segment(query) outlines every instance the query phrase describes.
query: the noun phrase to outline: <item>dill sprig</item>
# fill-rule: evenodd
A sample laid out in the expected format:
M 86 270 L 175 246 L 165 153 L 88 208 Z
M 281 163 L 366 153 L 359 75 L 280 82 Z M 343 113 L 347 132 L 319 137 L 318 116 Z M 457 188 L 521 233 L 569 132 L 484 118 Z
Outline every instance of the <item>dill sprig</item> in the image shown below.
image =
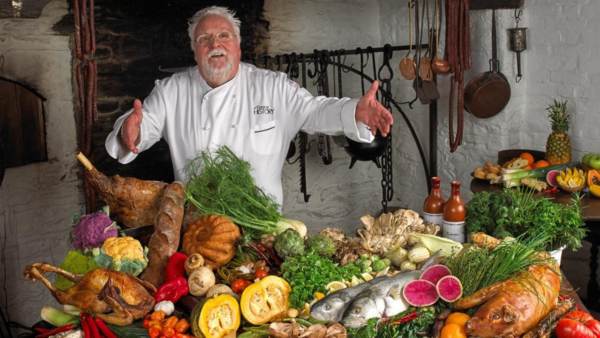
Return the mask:
M 256 239 L 266 233 L 273 233 L 276 229 L 276 225 L 282 218 L 279 212 L 279 205 L 275 202 L 273 197 L 267 194 L 259 187 L 255 183 L 250 171 L 250 164 L 236 156 L 227 146 L 222 146 L 212 151 L 202 151 L 196 158 L 189 160 L 183 170 L 188 180 L 185 192 L 186 198 L 199 209 L 202 214 L 212 214 L 226 217 L 243 228 L 244 232 Z

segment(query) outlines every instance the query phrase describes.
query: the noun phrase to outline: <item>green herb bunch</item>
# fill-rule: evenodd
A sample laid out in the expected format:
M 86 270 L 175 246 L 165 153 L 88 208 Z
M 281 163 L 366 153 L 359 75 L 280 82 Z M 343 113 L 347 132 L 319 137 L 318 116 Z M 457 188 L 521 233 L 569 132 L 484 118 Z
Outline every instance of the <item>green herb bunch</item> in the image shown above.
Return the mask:
M 183 170 L 188 180 L 185 193 L 187 199 L 204 214 L 212 214 L 226 217 L 230 219 L 252 237 L 257 238 L 266 233 L 271 233 L 275 231 L 277 222 L 283 218 L 279 212 L 279 206 L 272 196 L 268 195 L 256 185 L 250 172 L 251 169 L 249 163 L 239 158 L 226 146 L 222 146 L 212 151 L 204 151 L 197 157 L 188 161 Z
M 353 275 L 362 280 L 360 269 L 353 265 L 341 266 L 329 259 L 321 256 L 313 251 L 311 251 L 299 257 L 288 257 L 281 266 L 282 276 L 290 285 L 292 289 L 290 296 L 290 306 L 293 308 L 303 308 L 304 304 L 313 300 L 315 292 L 327 293 L 326 285 L 333 281 L 351 280 Z
M 576 194 L 570 205 L 554 203 L 546 197 L 534 198 L 532 190 L 506 189 L 501 192 L 493 193 L 487 192 L 476 193 L 467 204 L 467 214 L 465 222 L 465 226 L 468 233 L 484 232 L 498 238 L 515 237 L 523 235 L 525 239 L 535 234 L 542 233 L 546 234 L 547 240 L 542 250 L 551 251 L 566 246 L 576 249 L 581 248 L 581 241 L 585 236 L 585 223 L 581 213 L 581 196 Z
M 406 310 L 396 315 L 389 318 L 389 321 L 382 322 L 381 318 L 373 318 L 368 320 L 367 324 L 355 329 L 347 329 L 348 338 L 393 338 L 397 337 L 408 338 L 418 338 L 422 336 L 417 333 L 422 332 L 430 332 L 434 323 L 436 315 L 441 311 L 442 307 L 438 304 L 437 306 L 421 307 L 410 307 Z M 410 319 L 406 321 L 402 320 L 404 318 Z

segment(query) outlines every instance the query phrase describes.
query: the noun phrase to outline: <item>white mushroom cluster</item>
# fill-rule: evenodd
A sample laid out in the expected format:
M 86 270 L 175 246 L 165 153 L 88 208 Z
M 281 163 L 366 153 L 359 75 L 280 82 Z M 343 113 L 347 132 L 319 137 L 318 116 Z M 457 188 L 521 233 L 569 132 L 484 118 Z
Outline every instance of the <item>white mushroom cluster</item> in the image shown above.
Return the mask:
M 385 213 L 377 218 L 367 215 L 360 218 L 365 227 L 357 230 L 361 246 L 367 250 L 380 254 L 399 246 L 406 247 L 410 247 L 417 243 L 408 236 L 413 233 L 419 233 L 435 235 L 439 232 L 440 227 L 432 223 L 425 224 L 423 220 L 416 211 L 405 209 L 400 209 L 392 213 Z

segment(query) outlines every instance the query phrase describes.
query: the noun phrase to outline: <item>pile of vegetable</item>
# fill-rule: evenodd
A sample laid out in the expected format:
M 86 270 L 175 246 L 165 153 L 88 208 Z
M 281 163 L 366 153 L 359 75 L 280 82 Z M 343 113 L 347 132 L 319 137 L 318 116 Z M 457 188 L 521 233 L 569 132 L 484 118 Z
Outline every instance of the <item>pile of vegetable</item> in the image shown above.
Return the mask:
M 554 203 L 545 197 L 533 198 L 533 190 L 506 189 L 500 192 L 493 193 L 487 192 L 476 193 L 467 204 L 467 213 L 465 225 L 468 234 L 483 232 L 499 238 L 524 236 L 524 239 L 541 233 L 548 239 L 542 249 L 549 251 L 558 249 L 565 246 L 577 249 L 581 247 L 581 241 L 585 235 L 585 222 L 581 215 L 581 196 L 575 194 L 570 205 Z
M 184 169 L 188 181 L 185 193 L 188 200 L 203 214 L 225 216 L 244 229 L 245 232 L 255 238 L 260 238 L 262 234 L 279 233 L 288 228 L 293 228 L 303 236 L 306 236 L 306 227 L 301 222 L 285 219 L 279 212 L 279 206 L 272 196 L 268 195 L 259 187 L 255 184 L 250 172 L 250 167 L 249 163 L 238 157 L 226 146 L 222 146 L 212 151 L 204 151 L 197 157 L 189 161 Z

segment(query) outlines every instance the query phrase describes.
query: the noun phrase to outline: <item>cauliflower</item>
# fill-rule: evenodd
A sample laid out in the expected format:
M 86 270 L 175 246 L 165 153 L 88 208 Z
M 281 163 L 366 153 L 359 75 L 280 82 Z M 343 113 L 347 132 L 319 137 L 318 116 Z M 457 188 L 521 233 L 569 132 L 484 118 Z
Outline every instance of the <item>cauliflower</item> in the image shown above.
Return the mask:
M 101 247 L 106 239 L 116 237 L 118 236 L 118 229 L 115 222 L 113 222 L 105 211 L 100 211 L 93 214 L 89 214 L 80 219 L 73 228 L 73 245 L 75 249 L 82 250 L 91 249 Z
M 136 276 L 140 274 L 146 267 L 148 263 L 147 254 L 147 248 L 143 248 L 140 242 L 132 237 L 116 237 L 106 239 L 102 247 L 93 249 L 92 252 L 96 264 L 103 267 L 124 272 Z

